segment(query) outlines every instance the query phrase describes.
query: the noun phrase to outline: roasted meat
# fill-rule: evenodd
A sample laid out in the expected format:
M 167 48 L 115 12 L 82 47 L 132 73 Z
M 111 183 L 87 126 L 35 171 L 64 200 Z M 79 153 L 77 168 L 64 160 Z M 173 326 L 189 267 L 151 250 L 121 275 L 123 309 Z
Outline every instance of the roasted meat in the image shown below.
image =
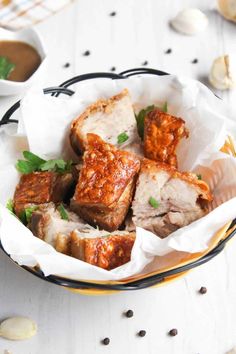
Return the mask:
M 85 234 L 79 232 L 76 230 L 71 233 L 71 256 L 79 259 L 91 264 L 102 268 L 108 270 L 110 270 L 120 266 L 130 261 L 131 252 L 135 239 L 135 233 L 130 233 L 126 231 L 121 232 L 117 231 L 109 233 L 97 230 L 95 234 L 94 231 L 91 231 L 92 239 L 89 233 Z M 97 237 L 93 237 L 96 235 L 97 233 Z
M 208 186 L 204 181 L 199 180 L 195 174 L 185 172 L 181 173 L 169 165 L 152 161 L 144 158 L 141 166 L 141 170 L 139 176 L 134 200 L 132 204 L 133 216 L 133 221 L 135 225 L 151 231 L 163 238 L 179 228 L 187 225 L 205 215 L 207 211 L 207 203 L 213 199 Z
M 86 231 L 94 229 L 80 218 L 74 213 L 65 208 L 68 220 L 62 219 L 60 213 L 53 202 L 48 204 L 39 205 L 35 211 L 33 212 L 30 220 L 29 227 L 34 235 L 39 238 L 52 245 L 57 251 L 62 253 L 69 254 L 70 252 L 70 232 L 76 229 Z
M 73 183 L 73 178 L 71 173 L 67 173 L 43 172 L 33 172 L 31 173 L 22 175 L 19 183 L 16 188 L 14 196 L 14 211 L 18 217 L 27 205 L 38 204 L 48 203 L 52 201 L 56 203 L 64 200 L 71 187 Z
M 76 164 L 72 165 L 71 172 L 73 177 L 76 182 L 78 181 L 80 172 L 82 168 L 82 161 Z
M 108 99 L 102 99 L 89 106 L 83 113 L 72 122 L 70 138 L 71 144 L 76 153 L 80 153 L 85 150 L 87 143 L 87 133 L 93 133 L 99 135 L 105 142 L 110 143 L 123 149 L 126 146 L 135 142 L 139 142 L 139 138 L 137 130 L 137 126 L 134 112 L 128 90 L 125 88 L 122 92 Z
M 136 177 L 140 167 L 140 161 L 136 156 L 128 152 L 118 150 L 113 146 L 104 142 L 101 138 L 94 134 L 88 134 L 88 142 L 87 149 L 84 155 L 84 161 L 74 195 L 71 201 L 71 209 L 88 222 L 103 229 L 110 231 L 117 230 L 124 220 L 131 202 L 136 181 Z
M 177 163 L 176 148 L 180 140 L 184 137 L 188 137 L 188 132 L 185 126 L 185 122 L 183 119 L 175 117 L 169 114 L 163 112 L 158 109 L 154 109 L 153 111 L 149 112 L 145 118 L 144 123 L 144 156 L 152 160 L 163 162 L 171 165 L 177 167 Z

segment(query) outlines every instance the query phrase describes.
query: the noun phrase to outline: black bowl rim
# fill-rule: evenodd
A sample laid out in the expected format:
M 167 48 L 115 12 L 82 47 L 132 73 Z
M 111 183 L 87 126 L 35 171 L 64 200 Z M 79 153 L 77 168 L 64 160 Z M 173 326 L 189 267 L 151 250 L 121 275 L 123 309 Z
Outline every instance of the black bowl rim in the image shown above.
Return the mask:
M 76 280 L 54 275 L 45 276 L 41 270 L 37 270 L 26 266 L 19 266 L 21 267 L 39 278 L 49 282 L 55 284 L 68 288 L 76 290 L 102 290 L 119 291 L 138 290 L 154 286 L 163 282 L 172 276 L 188 271 L 209 261 L 221 252 L 224 248 L 226 244 L 236 233 L 236 228 L 226 236 L 226 238 L 220 241 L 216 247 L 202 257 L 185 265 L 177 267 L 161 273 L 148 276 L 140 279 L 122 283 L 122 281 L 117 284 L 109 284 L 84 281 L 80 280 Z M 55 87 L 51 87 L 44 89 L 44 94 L 50 94 L 53 96 L 57 97 L 61 94 L 72 96 L 75 92 L 68 87 L 79 82 L 91 79 L 103 78 L 114 79 L 124 79 L 133 76 L 141 75 L 145 74 L 162 76 L 170 74 L 156 69 L 140 67 L 142 68 L 137 68 L 126 70 L 118 74 L 115 73 L 103 72 L 90 73 L 76 76 Z M 11 118 L 12 114 L 20 107 L 20 101 L 17 101 L 14 105 L 9 108 L 0 121 L 0 126 L 12 123 L 19 123 L 16 119 Z M 19 264 L 12 260 L 10 256 L 4 249 L 0 240 L 0 247 L 3 251 L 14 263 Z M 228 229 L 229 230 L 234 227 L 236 223 L 236 219 L 234 219 Z

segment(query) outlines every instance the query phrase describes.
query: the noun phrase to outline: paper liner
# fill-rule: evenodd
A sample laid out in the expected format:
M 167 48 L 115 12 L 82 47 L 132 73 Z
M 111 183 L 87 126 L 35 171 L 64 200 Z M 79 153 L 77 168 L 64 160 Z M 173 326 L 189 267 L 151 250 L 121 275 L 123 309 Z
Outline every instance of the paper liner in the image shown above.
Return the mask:
M 236 215 L 236 163 L 234 157 L 230 156 L 223 152 L 219 152 L 228 136 L 229 132 L 236 135 L 236 124 L 223 115 L 224 105 L 205 87 L 196 81 L 170 75 L 162 77 L 144 76 L 120 80 L 99 79 L 79 83 L 75 94 L 69 98 L 43 96 L 42 89 L 32 88 L 21 102 L 20 121 L 17 133 L 12 127 L 0 128 L 0 203 L 0 235 L 3 246 L 13 259 L 21 265 L 34 266 L 38 264 L 45 275 L 54 274 L 80 280 L 115 282 L 124 279 L 135 279 L 169 269 L 193 260 L 197 259 L 207 253 L 223 236 L 226 226 Z M 183 228 L 176 231 L 163 240 L 148 231 L 138 228 L 130 262 L 111 271 L 107 271 L 57 252 L 49 245 L 37 238 L 3 207 L 7 200 L 12 197 L 19 177 L 14 167 L 16 161 L 20 156 L 23 149 L 28 148 L 33 152 L 45 158 L 53 158 L 61 156 L 65 158 L 75 157 L 68 143 L 68 133 L 71 120 L 83 111 L 87 105 L 102 97 L 107 98 L 119 92 L 124 88 L 128 88 L 131 94 L 132 101 L 137 109 L 153 104 L 160 105 L 168 101 L 168 111 L 172 114 L 183 117 L 190 132 L 190 137 L 181 142 L 177 152 L 180 170 L 194 171 L 201 174 L 203 179 L 208 182 L 214 195 L 214 200 L 210 208 L 211 212 L 204 217 Z

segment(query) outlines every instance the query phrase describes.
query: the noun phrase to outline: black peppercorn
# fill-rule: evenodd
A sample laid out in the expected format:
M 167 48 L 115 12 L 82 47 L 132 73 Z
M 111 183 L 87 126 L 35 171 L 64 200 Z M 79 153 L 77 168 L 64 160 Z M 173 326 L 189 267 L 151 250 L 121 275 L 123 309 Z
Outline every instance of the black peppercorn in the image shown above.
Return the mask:
M 194 64 L 198 63 L 198 59 L 194 58 L 196 59 L 192 60 L 192 64 Z
M 102 342 L 104 345 L 109 345 L 110 341 L 111 340 L 107 337 L 103 339 Z
M 175 329 L 171 329 L 168 334 L 171 336 L 176 336 L 178 334 L 178 330 L 174 328 Z
M 165 53 L 165 54 L 169 54 L 172 53 L 172 49 L 170 48 L 166 50 Z
M 112 66 L 114 67 L 110 67 L 112 68 L 109 70 L 114 71 L 116 70 L 116 67 Z
M 66 63 L 65 63 L 63 67 L 66 68 L 70 67 L 70 63 L 68 62 Z
M 148 61 L 145 61 L 141 64 L 144 66 L 148 65 Z
M 126 315 L 127 318 L 129 318 L 133 317 L 134 314 L 132 310 L 128 310 L 125 315 Z
M 86 50 L 83 54 L 83 56 L 89 56 L 91 54 L 89 50 Z
M 116 16 L 116 12 L 114 11 L 110 13 L 111 18 L 112 17 Z
M 206 294 L 207 292 L 207 288 L 202 286 L 199 291 L 201 294 Z
M 146 331 L 145 330 L 141 330 L 138 332 L 138 336 L 143 337 L 146 335 Z

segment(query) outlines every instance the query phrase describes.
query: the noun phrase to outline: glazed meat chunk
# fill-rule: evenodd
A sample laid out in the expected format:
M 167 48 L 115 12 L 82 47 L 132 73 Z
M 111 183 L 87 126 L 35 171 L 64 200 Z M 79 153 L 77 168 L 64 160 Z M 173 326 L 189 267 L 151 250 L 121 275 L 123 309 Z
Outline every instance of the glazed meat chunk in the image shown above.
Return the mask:
M 104 269 L 109 270 L 113 269 L 122 265 L 130 261 L 131 252 L 135 239 L 135 233 L 121 232 L 117 231 L 108 234 L 107 232 L 97 230 L 97 237 L 94 237 L 95 233 L 91 232 L 94 236 L 90 239 L 89 234 L 83 234 L 75 230 L 71 234 L 71 256 L 72 256 L 86 262 Z
M 34 235 L 39 238 L 52 245 L 57 251 L 62 253 L 69 254 L 70 252 L 70 232 L 76 229 L 82 231 L 92 230 L 93 228 L 87 224 L 80 218 L 74 213 L 69 210 L 68 208 L 64 207 L 65 212 L 68 218 L 63 220 L 58 207 L 56 207 L 54 203 L 49 203 L 47 204 L 38 205 L 35 211 L 33 211 L 28 227 L 29 227 Z
M 137 130 L 137 126 L 134 112 L 128 90 L 124 89 L 122 92 L 108 99 L 102 99 L 89 106 L 83 113 L 72 122 L 70 137 L 71 144 L 76 153 L 80 153 L 84 151 L 87 145 L 87 133 L 93 133 L 99 135 L 105 142 L 110 143 L 120 148 L 126 147 L 131 144 L 132 146 L 140 141 Z
M 94 134 L 88 134 L 88 148 L 84 154 L 83 165 L 74 195 L 71 201 L 71 209 L 88 222 L 101 228 L 110 231 L 116 230 L 123 222 L 131 202 L 135 185 L 136 177 L 140 167 L 140 161 L 136 156 L 128 152 L 118 150 L 113 146 L 104 142 L 101 138 Z
M 207 213 L 207 203 L 213 199 L 208 186 L 204 181 L 198 180 L 196 175 L 188 172 L 180 173 L 175 168 L 163 163 L 158 163 L 144 158 L 138 180 L 134 200 L 132 204 L 133 216 L 132 220 L 134 224 L 157 234 L 159 237 L 163 238 L 179 228 L 187 225 L 203 216 Z
M 169 114 L 163 112 L 158 109 L 154 109 L 153 111 L 149 112 L 145 118 L 144 123 L 144 156 L 152 160 L 163 162 L 171 165 L 177 167 L 177 157 L 175 152 L 178 144 L 180 140 L 184 137 L 188 137 L 188 132 L 185 127 L 185 123 L 183 119 L 175 117 Z
M 73 183 L 73 178 L 71 173 L 67 173 L 61 174 L 53 172 L 34 172 L 22 175 L 19 183 L 16 188 L 14 196 L 14 211 L 18 217 L 27 205 L 48 203 L 51 201 L 56 202 L 54 203 L 60 202 L 65 198 L 71 187 Z

